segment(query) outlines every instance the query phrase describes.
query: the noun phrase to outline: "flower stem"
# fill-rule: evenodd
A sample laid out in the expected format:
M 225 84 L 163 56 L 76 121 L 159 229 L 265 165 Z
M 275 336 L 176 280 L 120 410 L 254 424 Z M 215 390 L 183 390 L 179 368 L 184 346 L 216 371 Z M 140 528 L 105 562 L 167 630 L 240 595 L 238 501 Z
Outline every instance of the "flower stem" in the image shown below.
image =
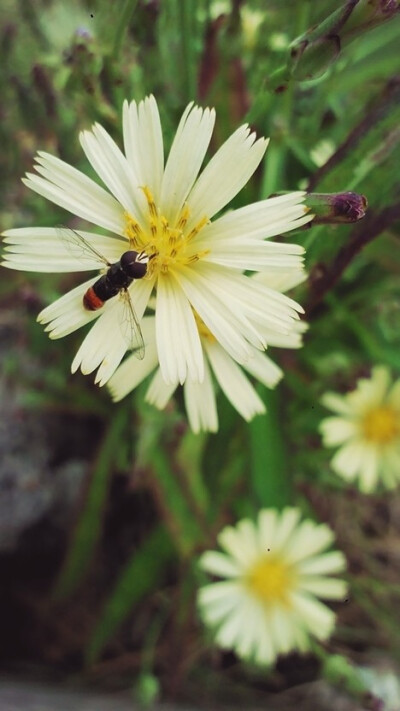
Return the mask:
M 102 518 L 106 500 L 112 468 L 118 445 L 122 438 L 127 419 L 127 407 L 120 407 L 111 420 L 99 450 L 86 497 L 85 506 L 77 523 L 67 555 L 54 588 L 53 595 L 54 600 L 67 598 L 77 587 L 88 570 L 101 532 Z
M 120 54 L 123 44 L 125 34 L 129 26 L 129 22 L 137 4 L 137 0 L 126 0 L 118 18 L 117 19 L 116 29 L 111 54 L 112 60 L 117 60 Z
M 195 39 L 193 29 L 193 25 L 196 15 L 196 4 L 191 0 L 178 1 L 178 7 L 182 53 L 182 65 L 181 69 L 183 74 L 184 89 L 187 100 L 192 100 L 196 93 L 195 68 L 195 58 L 194 54 L 195 46 Z

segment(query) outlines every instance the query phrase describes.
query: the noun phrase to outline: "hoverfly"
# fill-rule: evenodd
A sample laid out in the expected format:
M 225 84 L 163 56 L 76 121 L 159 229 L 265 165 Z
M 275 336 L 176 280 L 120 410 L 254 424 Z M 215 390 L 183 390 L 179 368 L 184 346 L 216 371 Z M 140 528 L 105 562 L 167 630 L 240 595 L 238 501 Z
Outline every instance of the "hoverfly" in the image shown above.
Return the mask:
M 105 302 L 119 294 L 124 303 L 119 314 L 121 331 L 128 346 L 139 359 L 143 359 L 145 350 L 143 338 L 139 322 L 137 318 L 128 288 L 134 280 L 143 278 L 147 272 L 148 256 L 143 252 L 139 253 L 133 250 L 128 250 L 121 255 L 119 261 L 112 263 L 94 247 L 80 234 L 72 229 L 61 226 L 57 228 L 57 234 L 74 258 L 82 260 L 86 258 L 93 262 L 94 257 L 98 262 L 99 268 L 106 267 L 107 271 L 95 281 L 93 285 L 88 288 L 83 297 L 83 307 L 89 311 L 95 311 L 103 307 Z

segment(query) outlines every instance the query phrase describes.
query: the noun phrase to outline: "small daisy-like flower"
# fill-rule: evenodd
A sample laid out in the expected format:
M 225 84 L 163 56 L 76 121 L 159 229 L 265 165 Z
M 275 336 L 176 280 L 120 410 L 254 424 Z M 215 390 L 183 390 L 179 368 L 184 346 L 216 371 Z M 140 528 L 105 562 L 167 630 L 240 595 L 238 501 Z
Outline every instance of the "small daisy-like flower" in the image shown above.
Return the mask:
M 326 393 L 322 399 L 322 403 L 337 415 L 323 420 L 320 425 L 324 445 L 328 447 L 341 446 L 331 461 L 331 465 L 335 472 L 348 482 L 358 481 L 360 489 L 365 493 L 373 492 L 380 481 L 388 489 L 396 487 L 400 480 L 400 379 L 393 384 L 390 373 L 385 366 L 377 366 L 372 369 L 371 377 L 358 380 L 355 389 L 347 394 Z
M 239 365 L 219 343 L 201 319 L 195 314 L 204 355 L 204 378 L 202 383 L 194 382 L 189 376 L 183 385 L 184 399 L 190 425 L 193 431 L 197 433 L 202 430 L 214 432 L 218 430 L 218 419 L 216 402 L 215 381 L 228 399 L 245 420 L 250 421 L 255 415 L 265 413 L 265 407 L 261 399 Z M 134 356 L 127 358 L 110 379 L 108 385 L 114 400 L 119 401 L 137 386 L 147 376 L 155 370 L 146 395 L 146 400 L 159 409 L 164 409 L 179 384 L 167 384 L 163 379 L 158 363 L 155 335 L 155 317 L 145 317 L 142 322 L 147 354 L 140 364 Z M 252 347 L 251 358 L 242 366 L 249 374 L 270 388 L 274 388 L 283 376 L 282 370 L 264 353 Z M 256 274 L 252 277 L 254 281 L 283 292 L 304 281 L 306 274 L 302 269 L 297 272 Z M 272 330 L 262 332 L 269 345 L 290 348 L 299 348 L 302 344 L 302 334 L 308 326 L 302 321 L 295 321 L 291 332 L 283 334 Z
M 246 363 L 254 349 L 265 349 L 263 330 L 272 328 L 284 334 L 290 331 L 301 307 L 286 296 L 263 285 L 251 283 L 243 271 L 296 270 L 301 266 L 303 248 L 298 245 L 277 243 L 265 239 L 302 226 L 312 218 L 303 203 L 304 193 L 298 192 L 271 198 L 213 218 L 244 186 L 263 158 L 268 141 L 256 138 L 247 125 L 242 126 L 223 144 L 198 177 L 213 131 L 216 112 L 190 104 L 183 113 L 165 165 L 160 117 L 154 96 L 137 104 L 125 102 L 123 110 L 124 154 L 103 127 L 97 124 L 80 135 L 81 147 L 106 189 L 60 159 L 40 151 L 36 160 L 36 174 L 28 174 L 24 181 L 28 187 L 75 215 L 105 230 L 107 235 L 79 231 L 80 235 L 110 263 L 117 263 L 128 249 L 147 259 L 146 275 L 127 286 L 139 323 L 152 293 L 156 293 L 155 332 L 158 358 L 163 379 L 168 383 L 184 382 L 188 376 L 194 383 L 204 380 L 204 354 L 196 313 L 219 344 L 238 362 Z M 71 291 L 46 308 L 38 317 L 52 338 L 61 338 L 98 317 L 97 322 L 84 340 L 73 362 L 72 370 L 81 369 L 86 375 L 99 367 L 98 381 L 104 383 L 111 376 L 127 350 L 126 340 L 121 334 L 119 312 L 122 300 L 117 294 L 97 310 L 88 310 L 83 303 L 84 294 L 98 281 L 98 275 Z M 60 240 L 58 229 L 34 227 L 8 230 L 5 234 L 6 250 L 4 266 L 15 269 L 46 272 L 84 271 L 99 268 L 99 259 L 82 260 Z
M 241 657 L 260 664 L 272 664 L 279 655 L 295 650 L 306 651 L 310 646 L 310 636 L 324 641 L 332 634 L 336 614 L 318 599 L 342 600 L 346 591 L 346 582 L 329 576 L 342 572 L 346 568 L 343 554 L 337 551 L 323 552 L 333 543 L 333 531 L 326 524 L 317 524 L 310 520 L 301 520 L 301 511 L 296 508 L 286 508 L 281 512 L 271 509 L 260 510 L 256 524 L 248 519 L 241 520 L 235 527 L 228 526 L 218 535 L 218 542 L 225 552 L 207 551 L 200 559 L 200 565 L 206 571 L 225 580 L 209 584 L 199 590 L 198 599 L 200 614 L 205 624 L 214 630 L 217 644 L 226 649 L 232 649 Z

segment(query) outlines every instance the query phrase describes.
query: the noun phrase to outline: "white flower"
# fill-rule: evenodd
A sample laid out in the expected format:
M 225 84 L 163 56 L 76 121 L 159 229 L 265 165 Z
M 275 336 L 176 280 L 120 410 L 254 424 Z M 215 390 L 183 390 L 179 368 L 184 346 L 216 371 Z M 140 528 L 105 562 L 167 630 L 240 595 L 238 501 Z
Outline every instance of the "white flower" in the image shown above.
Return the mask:
M 224 348 L 220 345 L 201 319 L 195 315 L 204 355 L 204 379 L 202 383 L 195 382 L 188 376 L 183 386 L 185 404 L 191 428 L 196 433 L 202 430 L 217 431 L 218 425 L 215 385 L 215 380 L 228 399 L 245 420 L 250 421 L 255 415 L 265 413 L 265 407 L 261 399 L 241 368 Z M 146 400 L 159 409 L 164 408 L 179 384 L 168 384 L 164 381 L 159 367 L 155 339 L 155 317 L 145 317 L 142 322 L 146 351 L 145 358 L 141 363 L 133 356 L 126 359 L 110 379 L 108 385 L 114 400 L 120 400 L 136 387 L 147 376 L 157 368 L 147 391 Z M 252 357 L 242 366 L 246 371 L 269 388 L 274 388 L 283 376 L 282 370 L 265 354 L 251 346 Z M 306 273 L 302 271 L 294 272 L 285 273 L 262 273 L 253 276 L 253 281 L 281 291 L 294 287 L 306 278 Z M 295 321 L 291 332 L 283 334 L 270 329 L 262 332 L 267 343 L 274 346 L 290 348 L 299 348 L 302 344 L 302 333 L 308 327 L 303 321 Z
M 200 566 L 210 574 L 227 579 L 207 585 L 199 590 L 198 599 L 200 614 L 205 624 L 214 630 L 216 643 L 225 649 L 233 649 L 239 656 L 261 664 L 272 664 L 278 655 L 295 649 L 307 651 L 311 635 L 323 641 L 329 637 L 335 625 L 335 614 L 317 598 L 340 600 L 346 593 L 346 582 L 329 577 L 346 569 L 344 555 L 339 551 L 323 552 L 333 541 L 333 533 L 328 526 L 308 520 L 300 521 L 301 511 L 296 508 L 287 508 L 280 512 L 269 508 L 259 512 L 257 523 L 247 519 L 242 520 L 234 527 L 228 526 L 218 535 L 218 542 L 225 552 L 207 551 L 200 559 Z
M 386 488 L 394 488 L 400 482 L 400 379 L 393 384 L 388 369 L 384 366 L 377 366 L 372 369 L 371 377 L 358 380 L 355 390 L 345 395 L 326 393 L 322 399 L 322 403 L 337 415 L 324 419 L 320 425 L 324 445 L 330 447 L 341 445 L 339 449 L 331 461 L 331 465 L 335 472 L 350 483 L 357 480 L 361 490 L 366 493 L 373 491 L 381 481 Z
M 242 188 L 259 165 L 267 146 L 267 139 L 257 139 L 248 126 L 242 126 L 223 144 L 198 177 L 213 131 L 215 111 L 190 105 L 184 111 L 165 165 L 160 118 L 154 96 L 137 104 L 125 102 L 123 112 L 124 154 L 100 124 L 80 134 L 80 141 L 86 156 L 107 190 L 62 160 L 40 150 L 36 160 L 36 174 L 28 174 L 24 182 L 28 187 L 75 215 L 107 231 L 107 236 L 97 233 L 80 232 L 91 245 L 111 262 L 117 262 L 129 248 L 149 257 L 146 276 L 133 282 L 129 288 L 138 320 L 142 319 L 152 292 L 156 293 L 155 326 L 157 352 L 163 379 L 167 383 L 184 382 L 188 376 L 193 382 L 202 382 L 205 376 L 203 348 L 194 312 L 200 317 L 215 339 L 237 362 L 246 363 L 255 349 L 264 350 L 263 330 L 272 328 L 284 334 L 290 331 L 301 307 L 289 298 L 258 283 L 256 288 L 243 271 L 299 270 L 303 248 L 297 245 L 276 243 L 264 239 L 302 226 L 311 219 L 303 202 L 303 193 L 297 192 L 261 201 L 212 219 Z M 119 312 L 123 301 L 116 295 L 97 311 L 86 311 L 82 301 L 84 294 L 97 280 L 98 275 L 59 299 L 38 316 L 52 338 L 59 338 L 99 317 L 96 324 L 85 338 L 71 368 L 87 374 L 100 367 L 99 382 L 104 383 L 111 376 L 127 349 L 127 343 L 121 334 Z M 4 267 L 45 272 L 81 271 L 99 268 L 96 259 L 84 262 L 65 248 L 56 229 L 35 227 L 8 230 L 5 234 L 7 244 Z

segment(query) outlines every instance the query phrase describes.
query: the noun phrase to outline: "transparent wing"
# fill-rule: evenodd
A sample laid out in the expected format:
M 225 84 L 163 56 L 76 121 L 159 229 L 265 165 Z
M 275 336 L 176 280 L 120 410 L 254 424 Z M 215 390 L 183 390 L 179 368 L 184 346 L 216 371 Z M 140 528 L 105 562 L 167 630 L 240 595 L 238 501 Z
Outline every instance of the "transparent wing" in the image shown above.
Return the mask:
M 135 312 L 131 297 L 128 289 L 122 289 L 120 296 L 123 302 L 123 306 L 119 311 L 119 317 L 121 332 L 130 350 L 132 350 L 134 355 L 141 360 L 144 358 L 145 352 L 145 346 L 139 321 Z
M 61 225 L 56 227 L 56 231 L 59 238 L 72 256 L 79 261 L 89 260 L 93 262 L 94 258 L 99 263 L 99 267 L 106 265 L 108 268 L 112 264 L 93 246 L 89 243 L 87 239 L 73 229 Z

